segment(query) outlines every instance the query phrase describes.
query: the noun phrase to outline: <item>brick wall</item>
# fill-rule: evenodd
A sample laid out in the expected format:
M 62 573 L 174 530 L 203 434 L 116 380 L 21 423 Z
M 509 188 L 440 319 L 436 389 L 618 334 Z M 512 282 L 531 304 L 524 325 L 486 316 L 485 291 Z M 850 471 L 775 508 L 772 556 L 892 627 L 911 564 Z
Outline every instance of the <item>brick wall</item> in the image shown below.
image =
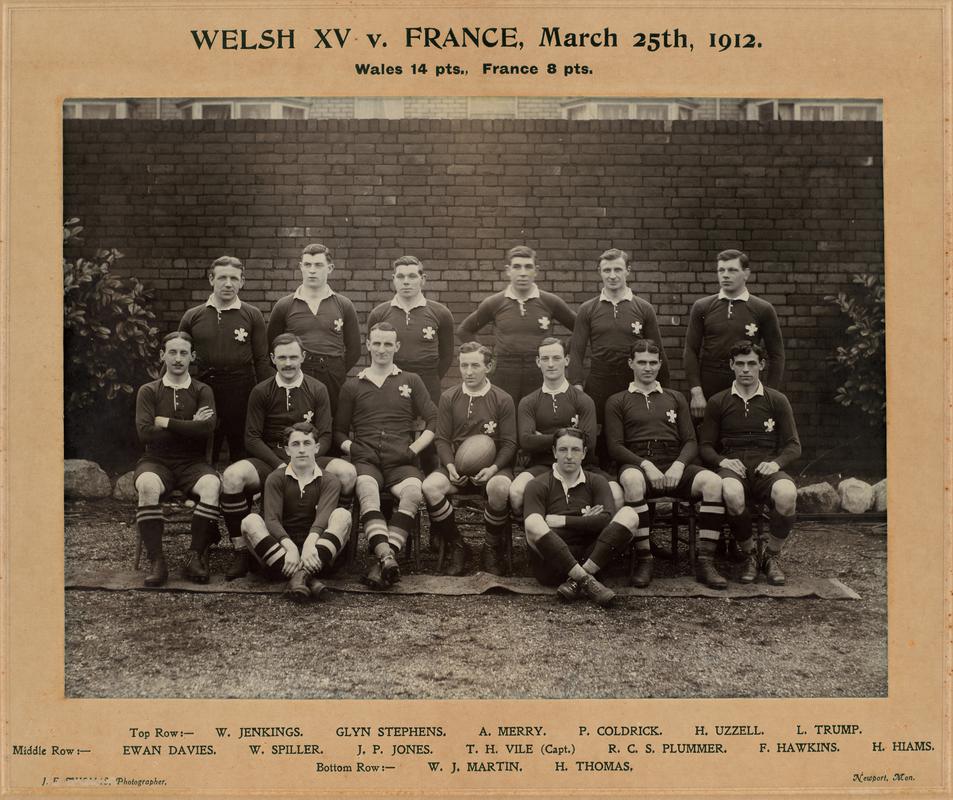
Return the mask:
M 677 387 L 685 390 L 680 351 L 691 301 L 714 290 L 713 255 L 728 246 L 745 249 L 752 259 L 751 291 L 776 304 L 787 344 L 788 368 L 784 389 L 791 398 L 808 455 L 841 439 L 854 422 L 831 399 L 836 382 L 826 361 L 845 324 L 822 298 L 847 286 L 853 273 L 883 271 L 882 143 L 880 123 L 792 123 L 517 120 L 349 120 L 185 122 L 66 120 L 64 214 L 81 218 L 88 234 L 85 249 L 114 245 L 126 254 L 119 267 L 160 290 L 157 308 L 163 329 L 173 327 L 185 308 L 207 298 L 206 266 L 225 252 L 242 258 L 249 272 L 243 297 L 268 312 L 275 300 L 297 286 L 296 260 L 302 246 L 317 239 L 332 247 L 337 267 L 332 284 L 352 298 L 361 316 L 389 294 L 389 265 L 396 256 L 412 252 L 428 265 L 430 294 L 449 305 L 459 320 L 487 294 L 503 287 L 502 252 L 513 244 L 528 243 L 540 252 L 541 284 L 577 305 L 597 292 L 596 257 L 605 247 L 620 246 L 635 256 L 634 290 L 656 304 Z

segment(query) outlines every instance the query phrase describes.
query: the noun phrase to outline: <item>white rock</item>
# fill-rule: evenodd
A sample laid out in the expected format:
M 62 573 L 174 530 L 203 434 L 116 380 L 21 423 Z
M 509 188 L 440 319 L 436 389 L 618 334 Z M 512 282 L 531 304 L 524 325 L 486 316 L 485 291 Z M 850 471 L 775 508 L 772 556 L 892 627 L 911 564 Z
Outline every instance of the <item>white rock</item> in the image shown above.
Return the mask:
M 112 484 L 107 474 L 94 462 L 82 459 L 67 459 L 64 463 L 64 494 L 67 499 L 98 499 L 109 497 L 112 491 Z
M 874 496 L 874 510 L 880 512 L 887 511 L 887 482 L 886 478 L 873 485 L 872 489 Z
M 842 508 L 849 513 L 863 513 L 870 509 L 874 501 L 874 495 L 872 485 L 855 478 L 850 478 L 839 482 L 838 491 Z
M 802 487 L 797 490 L 797 512 L 820 512 L 825 513 L 836 512 L 840 507 L 840 497 L 832 485 L 827 482 L 823 482 Z
M 112 495 L 116 500 L 137 500 L 137 494 L 134 484 L 134 471 L 132 470 L 124 474 L 117 479 Z

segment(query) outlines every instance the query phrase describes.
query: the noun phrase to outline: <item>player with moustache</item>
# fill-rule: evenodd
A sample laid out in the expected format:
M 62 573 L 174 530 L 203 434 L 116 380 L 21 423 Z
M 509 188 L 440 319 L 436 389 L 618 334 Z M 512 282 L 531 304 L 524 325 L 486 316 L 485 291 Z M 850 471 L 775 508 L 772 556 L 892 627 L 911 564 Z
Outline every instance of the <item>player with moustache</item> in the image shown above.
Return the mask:
M 790 403 L 783 393 L 762 384 L 761 377 L 766 368 L 767 356 L 762 347 L 749 341 L 739 341 L 729 349 L 730 366 L 735 378 L 730 388 L 717 393 L 708 401 L 700 431 L 700 455 L 705 464 L 718 471 L 723 483 L 723 494 L 729 527 L 744 557 L 739 577 L 741 583 L 753 583 L 761 570 L 771 585 L 782 585 L 787 581 L 780 562 L 781 553 L 795 522 L 797 492 L 794 481 L 783 469 L 800 456 L 801 447 Z M 752 532 L 751 505 L 757 502 L 770 506 L 769 536 L 764 551 L 759 554 Z
M 661 357 L 659 345 L 647 338 L 633 342 L 628 363 L 632 379 L 627 389 L 612 396 L 605 406 L 605 431 L 611 457 L 618 466 L 618 483 L 626 506 L 631 507 L 638 516 L 639 526 L 635 534 L 636 564 L 631 585 L 643 588 L 649 585 L 653 577 L 654 561 L 650 545 L 651 518 L 646 500 L 667 495 L 690 501 L 702 500 L 698 516 L 698 554 L 696 578 L 713 589 L 725 589 L 728 583 L 714 566 L 714 556 L 724 517 L 721 479 L 713 472 L 695 464 L 698 449 L 688 403 L 680 392 L 663 387 L 658 378 L 661 368 Z
M 136 430 L 145 450 L 134 471 L 134 484 L 137 494 L 137 529 L 150 563 L 150 570 L 144 581 L 145 587 L 159 587 L 167 582 L 168 572 L 162 541 L 164 527 L 161 500 L 166 493 L 176 489 L 198 497 L 191 519 L 191 541 L 183 568 L 184 578 L 206 584 L 209 579 L 207 550 L 219 537 L 217 526 L 220 485 L 218 474 L 206 461 L 207 442 L 214 429 L 216 420 L 214 394 L 210 387 L 191 377 L 189 369 L 195 358 L 191 336 L 175 330 L 163 337 L 162 360 L 165 370 L 163 377 L 139 387 L 136 403 Z
M 434 439 L 437 410 L 424 383 L 416 374 L 402 370 L 393 363 L 400 346 L 395 328 L 386 321 L 374 325 L 368 333 L 367 346 L 372 363 L 356 376 L 348 379 L 342 389 L 338 414 L 334 420 L 334 439 L 343 452 L 349 456 L 357 471 L 356 491 L 372 564 L 364 580 L 370 588 L 385 589 L 401 578 L 397 557 L 405 544 L 421 502 L 423 474 L 418 465 L 418 456 Z M 380 492 L 385 488 L 397 499 L 397 507 L 388 523 L 381 511 Z M 414 424 L 419 417 L 425 421 L 426 428 L 417 435 Z
M 568 428 L 555 432 L 553 452 L 555 461 L 550 471 L 533 479 L 527 486 L 524 496 L 525 531 L 532 569 L 537 580 L 544 585 L 558 585 L 557 593 L 562 600 L 571 601 L 584 597 L 601 606 L 607 605 L 615 598 L 615 592 L 600 582 L 595 576 L 627 550 L 638 524 L 638 516 L 631 507 L 625 507 L 615 512 L 609 483 L 601 476 L 582 469 L 587 450 L 586 436 L 582 431 Z
M 597 416 L 594 402 L 579 387 L 571 385 L 567 378 L 567 369 L 571 362 L 563 341 L 555 337 L 547 337 L 540 342 L 537 352 L 536 364 L 542 376 L 542 386 L 522 399 L 517 412 L 517 427 L 520 452 L 526 463 L 510 485 L 509 499 L 513 513 L 519 517 L 523 516 L 523 496 L 527 485 L 533 478 L 550 471 L 553 463 L 552 452 L 555 432 L 562 428 L 576 428 L 586 433 L 588 441 L 595 441 L 597 430 Z M 593 453 L 588 453 L 585 469 L 595 470 L 608 477 L 598 469 Z
M 580 305 L 570 343 L 569 381 L 593 399 L 601 432 L 604 420 L 604 408 L 609 397 L 627 388 L 631 371 L 627 366 L 632 343 L 641 338 L 654 340 L 661 347 L 662 338 L 654 306 L 634 293 L 627 283 L 630 277 L 629 253 L 617 248 L 610 248 L 599 256 L 599 273 L 602 283 L 600 294 Z M 607 450 L 604 435 L 600 432 L 597 448 L 598 460 L 607 466 Z M 665 351 L 661 349 L 661 363 L 660 380 L 667 385 L 669 380 L 669 368 Z M 590 356 L 590 368 L 587 376 L 584 366 L 587 349 Z
M 334 476 L 339 483 L 342 503 L 347 504 L 353 495 L 356 481 L 356 470 L 347 460 L 330 456 L 332 440 L 332 424 L 328 392 L 320 381 L 303 372 L 304 349 L 299 338 L 290 332 L 277 336 L 272 344 L 271 359 L 277 373 L 256 385 L 249 398 L 245 435 L 245 443 L 249 457 L 232 463 L 223 472 L 221 505 L 224 520 L 233 545 L 233 556 L 225 574 L 228 580 L 244 576 L 249 569 L 249 555 L 242 532 L 242 521 L 250 512 L 249 498 L 262 489 L 268 476 L 276 469 L 287 465 L 285 430 L 296 423 L 309 422 L 315 427 L 317 464 L 324 472 Z
M 452 363 L 454 355 L 454 321 L 450 310 L 444 305 L 425 296 L 426 275 L 419 259 L 411 255 L 403 255 L 393 262 L 393 285 L 395 293 L 392 299 L 377 306 L 370 312 L 367 321 L 368 332 L 377 322 L 388 322 L 396 329 L 401 346 L 393 362 L 402 369 L 419 375 L 426 385 L 434 403 L 438 403 L 441 395 L 441 381 Z
M 457 335 L 461 342 L 474 340 L 482 329 L 492 325 L 496 363 L 494 374 L 494 384 L 509 393 L 516 403 L 540 386 L 540 374 L 534 367 L 539 342 L 551 335 L 557 322 L 572 331 L 576 315 L 558 295 L 540 290 L 536 283 L 538 269 L 535 250 L 522 245 L 511 248 L 506 255 L 506 275 L 510 283 L 504 290 L 488 297 L 458 326 Z
M 484 511 L 485 539 L 481 553 L 481 569 L 500 576 L 505 573 L 504 556 L 507 536 L 511 536 L 508 501 L 512 472 L 510 467 L 516 452 L 516 422 L 513 401 L 509 394 L 491 384 L 488 376 L 493 366 L 493 352 L 478 342 L 469 342 L 459 347 L 458 360 L 462 383 L 442 393 L 437 414 L 436 449 L 442 466 L 427 476 L 422 487 L 430 519 L 431 534 L 444 540 L 449 549 L 447 574 L 458 575 L 465 573 L 468 550 L 456 524 L 454 510 L 449 498 L 469 483 L 486 493 L 486 503 Z M 470 477 L 460 474 L 455 463 L 455 455 L 463 440 L 481 434 L 492 437 L 496 450 L 493 462 Z
M 690 403 L 693 418 L 699 420 L 704 417 L 706 404 L 714 394 L 731 387 L 734 377 L 728 366 L 730 348 L 738 341 L 745 340 L 760 344 L 765 349 L 768 367 L 763 377 L 766 385 L 776 388 L 780 386 L 784 371 L 785 351 L 777 314 L 771 303 L 751 294 L 746 287 L 751 273 L 749 256 L 740 250 L 729 249 L 718 253 L 716 270 L 719 287 L 718 293 L 701 298 L 692 305 L 685 340 L 683 359 L 691 394 Z
M 319 243 L 311 243 L 303 249 L 299 264 L 302 281 L 294 293 L 278 300 L 271 311 L 267 331 L 268 341 L 273 342 L 278 335 L 288 332 L 297 335 L 306 351 L 303 366 L 305 373 L 321 381 L 327 389 L 332 417 L 335 415 L 340 391 L 348 372 L 359 361 L 361 349 L 361 334 L 358 319 L 352 302 L 344 296 L 332 290 L 328 282 L 330 274 L 335 268 L 329 248 Z
M 323 473 L 316 460 L 318 449 L 318 432 L 310 422 L 296 422 L 282 433 L 287 463 L 276 468 L 265 480 L 263 491 L 263 515 L 250 514 L 241 522 L 241 534 L 259 566 L 259 573 L 273 580 L 287 579 L 285 594 L 298 603 L 319 599 L 326 588 L 319 577 L 330 572 L 348 540 L 352 515 L 345 509 L 337 507 L 340 485 L 334 476 Z
M 244 268 L 241 260 L 232 256 L 222 256 L 213 261 L 209 269 L 208 278 L 212 291 L 206 303 L 187 309 L 177 329 L 191 335 L 196 354 L 197 377 L 213 389 L 219 423 L 214 434 L 212 461 L 217 462 L 223 440 L 227 441 L 230 462 L 244 458 L 244 428 L 249 394 L 255 385 L 273 374 L 268 357 L 268 343 L 264 319 L 259 309 L 238 297 L 244 283 Z

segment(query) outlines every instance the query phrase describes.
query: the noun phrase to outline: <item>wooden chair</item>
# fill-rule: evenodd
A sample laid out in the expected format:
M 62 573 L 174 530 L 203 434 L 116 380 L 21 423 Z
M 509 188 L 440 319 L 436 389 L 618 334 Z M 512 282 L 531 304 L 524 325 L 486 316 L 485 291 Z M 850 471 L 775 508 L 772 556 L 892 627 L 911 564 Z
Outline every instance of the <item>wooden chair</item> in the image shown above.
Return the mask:
M 682 522 L 687 523 L 688 536 L 687 541 L 690 565 L 694 569 L 696 556 L 697 512 L 697 501 L 688 501 L 669 496 L 653 497 L 647 502 L 653 525 L 660 520 L 655 513 L 656 504 L 666 502 L 671 504 L 671 512 L 668 518 L 673 566 L 677 567 L 679 558 L 679 544 L 681 540 L 679 533 Z M 631 547 L 630 551 L 629 568 L 629 580 L 634 574 L 637 556 L 635 547 Z
M 352 523 L 349 538 L 346 546 L 345 559 L 346 566 L 351 569 L 356 565 L 361 525 L 361 514 L 359 502 L 355 495 L 352 508 Z M 418 507 L 406 545 L 401 554 L 405 560 L 412 560 L 414 568 L 419 570 L 421 565 L 421 513 Z M 380 506 L 385 518 L 390 518 L 396 500 L 388 490 L 382 490 L 380 494 Z
M 476 512 L 483 518 L 485 498 L 482 490 L 458 492 L 448 496 L 454 504 L 456 509 L 466 509 Z M 508 529 L 509 535 L 504 537 L 504 553 L 507 574 L 511 575 L 513 571 L 513 537 L 512 530 L 513 524 L 511 519 Z M 438 539 L 438 549 L 437 572 L 442 572 L 445 556 L 445 543 L 444 539 Z

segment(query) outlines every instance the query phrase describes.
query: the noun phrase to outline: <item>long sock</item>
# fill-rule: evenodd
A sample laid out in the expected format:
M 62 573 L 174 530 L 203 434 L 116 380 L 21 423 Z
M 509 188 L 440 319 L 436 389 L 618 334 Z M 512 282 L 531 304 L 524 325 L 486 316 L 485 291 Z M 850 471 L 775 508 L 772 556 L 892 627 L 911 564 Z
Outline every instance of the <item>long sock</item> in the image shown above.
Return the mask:
M 638 559 L 648 559 L 652 558 L 650 537 L 651 529 L 651 522 L 648 504 L 643 499 L 641 500 L 627 502 L 626 505 L 634 510 L 638 516 L 638 527 L 632 539 L 633 545 Z
M 606 566 L 622 552 L 623 552 L 633 538 L 633 533 L 625 526 L 612 520 L 599 535 L 585 567 L 587 571 L 593 573 Z M 591 561 L 596 569 L 591 569 L 588 565 Z M 644 554 L 640 552 L 638 557 L 642 558 Z M 647 557 L 651 558 L 650 551 Z
M 697 518 L 698 526 L 697 540 L 699 557 L 713 559 L 717 542 L 720 537 L 725 515 L 725 507 L 721 501 L 702 500 Z
M 192 515 L 191 524 L 191 538 L 190 549 L 202 553 L 212 544 L 218 540 L 218 522 L 219 508 L 199 501 L 196 505 Z
M 784 540 L 786 540 L 792 531 L 795 520 L 795 515 L 785 516 L 772 509 L 770 515 L 769 528 L 770 532 L 769 545 L 771 541 L 776 541 L 783 545 Z M 780 551 L 780 545 L 777 550 Z
M 136 516 L 138 532 L 150 560 L 154 560 L 162 555 L 162 538 L 164 527 L 164 521 L 161 505 L 146 505 L 138 507 Z
M 494 547 L 499 547 L 503 542 L 510 529 L 510 514 L 508 506 L 499 510 L 492 508 L 487 504 L 484 510 L 484 523 L 487 543 Z
M 228 534 L 234 543 L 237 539 L 241 539 L 241 522 L 249 514 L 249 505 L 247 495 L 243 492 L 238 493 L 223 493 L 220 498 L 220 506 L 222 515 Z
M 368 546 L 368 550 L 374 554 L 381 555 L 378 551 L 379 546 L 386 545 L 389 553 L 387 522 L 380 510 L 373 510 L 365 513 L 360 517 L 367 537 Z
M 755 551 L 755 543 L 752 536 L 752 519 L 750 513 L 747 508 L 739 515 L 728 514 L 727 517 L 728 526 L 738 545 L 742 552 L 749 555 Z
M 454 507 L 446 496 L 441 502 L 436 505 L 426 504 L 430 521 L 430 527 L 431 535 L 449 542 L 457 540 L 461 538 L 455 519 Z
M 535 548 L 544 561 L 550 562 L 564 574 L 569 574 L 574 567 L 581 567 L 564 541 L 550 530 L 535 542 Z
M 415 523 L 415 517 L 400 510 L 393 512 L 389 523 L 387 535 L 388 541 L 395 554 L 399 554 L 405 545 L 408 537 Z

